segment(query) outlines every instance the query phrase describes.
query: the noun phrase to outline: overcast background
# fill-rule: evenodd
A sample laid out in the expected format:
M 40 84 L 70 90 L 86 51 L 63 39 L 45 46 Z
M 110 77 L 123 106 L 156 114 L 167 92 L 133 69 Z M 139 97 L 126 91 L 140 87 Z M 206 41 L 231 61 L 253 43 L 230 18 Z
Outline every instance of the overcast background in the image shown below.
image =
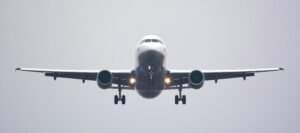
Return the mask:
M 130 132 L 135 133 L 146 132 L 190 132 L 194 133 L 205 132 L 236 132 L 249 133 L 258 132 L 295 133 L 300 132 L 300 89 L 299 80 L 300 4 L 300 0 L 232 0 L 206 1 L 170 0 L 166 1 L 158 0 L 144 1 L 138 0 L 0 0 L 0 74 L 0 133 L 69 133 Z M 240 78 L 219 81 L 217 85 L 212 82 L 205 82 L 204 87 L 199 90 L 184 90 L 183 92 L 187 97 L 187 105 L 174 105 L 174 96 L 179 92 L 175 90 L 163 91 L 161 95 L 154 99 L 144 99 L 134 91 L 123 91 L 127 98 L 126 105 L 113 105 L 113 96 L 117 94 L 117 90 L 102 90 L 93 82 L 89 81 L 84 84 L 79 80 L 61 79 L 54 80 L 37 73 L 15 72 L 15 67 L 27 67 L 73 69 L 132 69 L 135 65 L 135 50 L 138 40 L 143 36 L 149 34 L 155 34 L 160 36 L 165 42 L 168 48 L 167 68 L 176 69 L 225 69 L 242 68 L 285 67 L 285 71 L 258 74 L 244 81 Z

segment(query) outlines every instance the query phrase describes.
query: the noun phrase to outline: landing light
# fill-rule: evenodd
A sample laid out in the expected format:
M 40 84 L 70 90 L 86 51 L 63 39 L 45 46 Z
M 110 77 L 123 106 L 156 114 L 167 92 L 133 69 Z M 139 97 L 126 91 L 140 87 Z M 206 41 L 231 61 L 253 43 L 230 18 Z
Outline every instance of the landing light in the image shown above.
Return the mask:
M 129 80 L 130 84 L 135 84 L 136 80 L 135 78 L 131 77 Z
M 165 80 L 164 80 L 167 85 L 169 85 L 171 83 L 171 79 L 168 77 L 166 77 Z

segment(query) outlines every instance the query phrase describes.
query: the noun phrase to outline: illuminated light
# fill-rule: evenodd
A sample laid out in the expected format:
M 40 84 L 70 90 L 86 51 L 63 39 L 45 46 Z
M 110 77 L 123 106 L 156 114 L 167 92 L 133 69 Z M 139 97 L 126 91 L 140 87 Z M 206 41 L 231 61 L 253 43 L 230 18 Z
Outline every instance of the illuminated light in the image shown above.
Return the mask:
M 168 77 L 166 77 L 165 80 L 164 80 L 167 85 L 171 83 L 171 79 Z
M 135 84 L 136 80 L 136 79 L 131 77 L 129 80 L 130 84 Z

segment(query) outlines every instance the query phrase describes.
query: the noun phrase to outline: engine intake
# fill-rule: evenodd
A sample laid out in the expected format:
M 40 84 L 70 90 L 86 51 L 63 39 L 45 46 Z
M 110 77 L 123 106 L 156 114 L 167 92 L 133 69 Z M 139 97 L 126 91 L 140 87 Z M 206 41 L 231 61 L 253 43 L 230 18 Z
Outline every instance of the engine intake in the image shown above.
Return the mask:
M 204 83 L 205 78 L 203 73 L 201 71 L 197 70 L 193 70 L 190 74 L 189 72 L 188 80 L 189 86 L 193 88 L 194 89 L 198 89 L 202 87 Z
M 99 72 L 97 76 L 97 83 L 100 88 L 105 89 L 106 89 L 112 86 L 112 80 L 113 76 L 111 72 L 107 70 L 103 70 Z

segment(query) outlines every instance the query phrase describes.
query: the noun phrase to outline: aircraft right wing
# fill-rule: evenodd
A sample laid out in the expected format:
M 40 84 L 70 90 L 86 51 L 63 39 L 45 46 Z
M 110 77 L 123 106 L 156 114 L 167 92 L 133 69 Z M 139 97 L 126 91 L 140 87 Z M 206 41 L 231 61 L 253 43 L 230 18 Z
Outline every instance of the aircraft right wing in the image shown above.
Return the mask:
M 14 70 L 20 71 L 35 72 L 39 73 L 43 73 L 45 76 L 52 77 L 56 80 L 56 78 L 64 78 L 77 79 L 82 80 L 83 84 L 86 80 L 88 80 L 96 81 L 98 73 L 102 70 L 72 70 L 54 69 L 47 69 L 29 68 L 17 68 Z M 123 86 L 122 89 L 133 89 L 133 88 L 129 83 L 129 79 L 131 75 L 131 71 L 129 70 L 112 70 L 109 72 L 111 72 L 113 76 L 112 83 L 115 84 L 119 84 Z M 109 88 L 117 88 L 117 86 L 113 86 Z

